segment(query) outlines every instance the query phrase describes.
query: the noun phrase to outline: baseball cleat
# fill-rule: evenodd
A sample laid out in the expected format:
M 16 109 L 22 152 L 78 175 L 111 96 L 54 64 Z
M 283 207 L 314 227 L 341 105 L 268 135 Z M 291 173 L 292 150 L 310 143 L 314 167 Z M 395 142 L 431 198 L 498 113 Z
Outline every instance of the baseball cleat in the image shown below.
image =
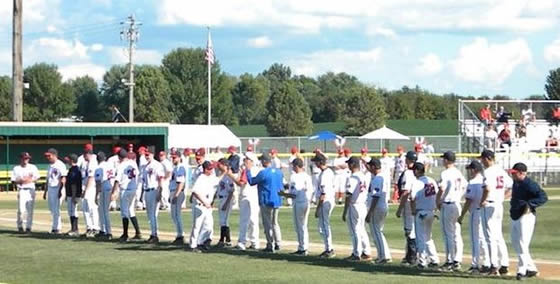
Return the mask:
M 235 248 L 239 250 L 245 251 L 246 249 L 245 245 L 240 243 L 235 247 Z
M 106 234 L 105 237 L 106 240 L 112 240 L 112 234 Z
M 376 264 L 382 265 L 383 264 L 391 263 L 393 261 L 390 259 L 377 259 L 373 262 Z
M 345 258 L 345 260 L 352 261 L 360 261 L 361 259 L 361 258 L 352 254 L 353 255 L 348 256 L 350 257 Z
M 438 263 L 432 262 L 433 263 L 429 263 L 427 267 L 431 269 L 437 269 L 439 265 Z
M 509 270 L 507 266 L 501 266 L 498 271 L 500 275 L 503 275 L 504 276 L 509 274 Z
M 178 237 L 170 244 L 175 245 L 184 245 L 184 237 Z
M 140 234 L 135 234 L 135 236 L 131 239 L 134 240 L 141 240 L 142 239 L 142 235 Z
M 274 247 L 274 251 L 280 251 L 281 249 L 279 245 L 277 243 Z
M 325 256 L 327 258 L 332 258 L 336 257 L 336 254 L 334 250 L 330 250 L 330 252 L 329 250 Z
M 497 268 L 493 267 L 492 266 L 488 272 L 488 275 L 491 276 L 499 276 L 499 273 Z
M 363 254 L 360 256 L 360 260 L 363 261 L 371 261 L 374 259 L 370 256 L 372 255 Z
M 268 247 L 264 249 L 263 248 L 262 252 L 269 253 L 273 253 L 274 251 L 272 248 Z
M 516 280 L 521 281 L 525 280 L 526 278 L 526 276 L 521 274 L 522 273 L 517 273 L 516 278 Z
M 478 267 L 471 267 L 467 270 L 467 274 L 468 273 L 472 275 L 479 275 L 480 273 L 480 269 L 479 271 Z
M 538 276 L 538 271 L 527 271 L 525 276 L 528 278 L 530 278 Z

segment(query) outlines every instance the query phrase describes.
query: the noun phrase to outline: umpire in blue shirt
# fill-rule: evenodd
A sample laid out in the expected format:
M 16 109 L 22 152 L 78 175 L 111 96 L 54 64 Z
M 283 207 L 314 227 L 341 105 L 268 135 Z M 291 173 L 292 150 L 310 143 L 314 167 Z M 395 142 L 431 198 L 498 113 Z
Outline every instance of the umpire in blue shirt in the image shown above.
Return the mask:
M 257 185 L 258 191 L 258 197 L 262 221 L 267 242 L 266 248 L 263 251 L 275 253 L 273 252 L 280 250 L 281 240 L 281 234 L 280 227 L 278 223 L 278 210 L 282 203 L 282 200 L 279 192 L 283 190 L 283 172 L 279 169 L 271 168 L 271 158 L 268 153 L 263 153 L 259 158 L 264 169 L 258 173 L 256 177 L 251 177 L 251 165 L 247 163 L 245 164 L 247 176 L 247 180 L 250 185 Z
M 527 277 L 535 277 L 538 273 L 537 269 L 529 251 L 529 247 L 533 233 L 536 220 L 536 208 L 546 203 L 548 199 L 546 194 L 539 185 L 527 176 L 527 166 L 523 163 L 516 163 L 510 171 L 514 182 L 512 192 L 510 214 L 512 220 L 511 231 L 511 236 L 512 244 L 518 256 L 518 261 L 517 280 L 522 280 Z

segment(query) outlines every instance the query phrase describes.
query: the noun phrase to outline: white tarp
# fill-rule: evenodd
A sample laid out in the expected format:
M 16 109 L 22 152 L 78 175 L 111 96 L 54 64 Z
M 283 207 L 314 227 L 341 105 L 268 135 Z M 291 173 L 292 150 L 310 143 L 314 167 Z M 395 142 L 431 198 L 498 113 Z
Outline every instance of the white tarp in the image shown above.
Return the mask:
M 409 137 L 403 135 L 385 126 L 383 126 L 383 127 L 366 134 L 358 138 L 363 139 L 378 139 L 397 140 L 409 140 Z
M 174 147 L 179 148 L 189 148 L 194 149 L 202 147 L 205 148 L 213 148 L 217 147 L 224 148 L 231 146 L 241 147 L 241 140 L 224 125 L 172 125 L 169 126 L 168 141 L 168 147 L 170 148 Z

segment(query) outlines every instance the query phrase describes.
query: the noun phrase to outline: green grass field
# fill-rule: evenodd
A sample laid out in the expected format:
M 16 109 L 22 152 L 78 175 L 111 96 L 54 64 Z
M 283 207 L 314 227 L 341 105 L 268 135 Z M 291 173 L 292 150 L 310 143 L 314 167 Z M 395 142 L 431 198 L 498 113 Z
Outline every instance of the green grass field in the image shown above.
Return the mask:
M 367 281 L 383 281 L 389 283 L 399 283 L 417 280 L 425 280 L 437 283 L 444 283 L 449 281 L 495 283 L 497 279 L 475 278 L 462 274 L 453 275 L 422 271 L 398 265 L 398 259 L 391 265 L 381 266 L 365 263 L 351 263 L 340 259 L 348 255 L 339 252 L 338 258 L 333 260 L 323 260 L 316 257 L 298 257 L 289 255 L 292 247 L 274 255 L 251 251 L 243 252 L 228 249 L 218 250 L 202 254 L 194 254 L 164 243 L 158 246 L 141 243 L 120 244 L 116 242 L 104 242 L 82 239 L 54 238 L 36 229 L 33 235 L 20 235 L 13 232 L 14 225 L 3 218 L 0 222 L 0 259 L 4 260 L 0 268 L 0 282 L 15 283 L 74 283 L 78 281 L 89 283 L 98 282 L 147 283 L 162 282 L 227 283 L 250 282 L 299 283 L 303 282 L 316 283 L 328 280 L 345 283 L 363 283 Z M 539 211 L 537 227 L 531 248 L 534 258 L 560 261 L 560 237 L 556 226 L 557 214 L 560 210 L 560 201 L 552 200 Z M 395 208 L 391 207 L 385 231 L 391 248 L 401 249 L 403 245 L 401 222 L 394 215 Z M 340 206 L 333 213 L 332 218 L 334 241 L 340 248 L 349 246 L 350 242 L 346 226 L 340 218 L 341 210 Z M 279 216 L 284 240 L 295 241 L 295 235 L 292 223 L 291 209 L 283 208 Z M 50 225 L 50 218 L 46 210 L 46 203 L 41 200 L 36 203 L 36 220 Z M 173 233 L 173 227 L 168 213 L 162 212 L 159 218 L 161 232 Z M 0 198 L 0 211 L 4 217 L 15 212 L 15 201 L 7 201 Z M 312 243 L 321 243 L 315 218 L 310 217 L 309 224 L 310 239 Z M 443 252 L 439 222 L 434 223 L 434 239 L 439 253 Z M 147 219 L 143 211 L 138 215 L 145 238 L 149 233 Z M 237 240 L 238 214 L 234 211 L 231 221 L 233 240 Z M 504 234 L 510 248 L 510 257 L 515 257 L 509 241 L 509 218 L 504 223 Z M 187 237 L 190 230 L 191 214 L 187 211 L 183 212 Z M 465 255 L 471 254 L 466 225 L 463 231 L 465 246 Z M 118 212 L 112 212 L 113 228 L 121 228 Z M 80 229 L 84 229 L 83 219 L 80 219 Z

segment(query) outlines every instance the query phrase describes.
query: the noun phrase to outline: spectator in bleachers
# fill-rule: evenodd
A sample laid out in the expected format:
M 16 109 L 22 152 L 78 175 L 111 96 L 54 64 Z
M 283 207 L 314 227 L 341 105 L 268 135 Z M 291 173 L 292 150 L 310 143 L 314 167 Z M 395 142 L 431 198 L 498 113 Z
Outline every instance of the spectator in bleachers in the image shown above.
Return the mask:
M 513 114 L 511 113 L 506 112 L 504 106 L 500 106 L 499 109 L 496 114 L 497 122 L 504 123 L 508 123 L 508 118 Z
M 552 112 L 552 124 L 553 124 L 557 126 L 560 122 L 560 106 L 558 105 L 556 105 Z
M 550 132 L 549 136 L 546 141 L 546 147 L 548 152 L 552 151 L 556 151 L 559 143 L 558 144 L 558 140 L 554 135 L 554 134 L 552 130 L 550 130 Z
M 527 108 L 523 109 L 522 111 L 521 120 L 525 125 L 528 123 L 533 122 L 536 120 L 536 116 L 534 112 L 531 107 L 531 105 L 527 105 Z
M 518 139 L 525 138 L 527 133 L 527 129 L 522 120 L 521 122 L 516 123 L 516 138 Z
M 496 139 L 498 138 L 498 134 L 495 129 L 493 125 L 488 125 L 486 129 L 485 136 L 485 143 L 487 148 L 490 149 L 495 149 L 496 145 Z
M 506 123 L 505 122 L 503 130 L 499 133 L 498 138 L 498 139 L 500 143 L 500 148 L 504 148 L 504 145 L 508 145 L 510 148 L 512 144 L 511 138 L 511 134 L 509 129 L 509 125 Z
M 491 124 L 493 120 L 492 117 L 492 112 L 490 108 L 490 104 L 489 104 L 482 108 L 481 108 L 479 113 L 480 119 L 485 125 L 487 125 Z

